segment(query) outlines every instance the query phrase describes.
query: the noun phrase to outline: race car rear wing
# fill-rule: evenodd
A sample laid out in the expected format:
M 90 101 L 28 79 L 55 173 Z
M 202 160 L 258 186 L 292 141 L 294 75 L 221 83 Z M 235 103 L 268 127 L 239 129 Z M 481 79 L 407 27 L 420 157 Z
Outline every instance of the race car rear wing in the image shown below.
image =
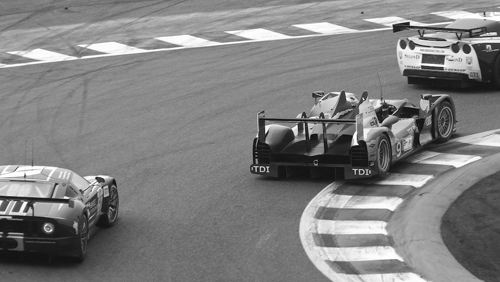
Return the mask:
M 465 29 L 451 28 L 442 27 L 420 26 L 413 26 L 408 22 L 402 22 L 404 23 L 393 24 L 393 33 L 405 30 L 417 30 L 420 37 L 424 37 L 426 31 L 433 31 L 440 32 L 455 33 L 458 40 L 461 40 L 463 33 L 469 34 L 469 37 L 479 36 L 479 35 L 487 33 L 487 27 L 481 27 L 469 29 Z
M 257 114 L 258 128 L 258 140 L 265 144 L 266 134 L 265 126 L 267 121 L 281 122 L 288 123 L 297 123 L 297 132 L 299 135 L 303 134 L 306 140 L 306 144 L 309 144 L 309 128 L 308 124 L 311 123 L 317 124 L 322 123 L 323 139 L 325 153 L 328 147 L 327 132 L 327 124 L 351 124 L 356 125 L 356 129 L 362 134 L 363 130 L 363 125 L 359 122 L 358 118 L 359 114 L 355 119 L 332 119 L 326 118 L 322 112 L 318 118 L 308 118 L 305 112 L 302 113 L 301 118 L 265 118 L 265 111 L 262 111 Z
M 0 201 L 4 200 L 9 201 L 21 201 L 31 203 L 41 202 L 52 203 L 56 203 L 69 204 L 69 207 L 72 208 L 74 207 L 74 199 L 70 198 L 47 198 L 29 197 L 9 196 L 0 196 Z

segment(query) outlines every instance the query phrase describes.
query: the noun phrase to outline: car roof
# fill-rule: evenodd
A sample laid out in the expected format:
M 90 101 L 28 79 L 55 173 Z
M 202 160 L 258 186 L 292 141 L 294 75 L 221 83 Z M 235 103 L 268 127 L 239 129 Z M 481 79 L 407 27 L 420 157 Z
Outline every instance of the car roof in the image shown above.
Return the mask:
M 5 165 L 0 167 L 0 180 L 28 180 L 40 182 L 48 182 L 67 183 L 71 177 L 74 172 L 70 170 L 62 168 L 46 166 L 13 165 Z

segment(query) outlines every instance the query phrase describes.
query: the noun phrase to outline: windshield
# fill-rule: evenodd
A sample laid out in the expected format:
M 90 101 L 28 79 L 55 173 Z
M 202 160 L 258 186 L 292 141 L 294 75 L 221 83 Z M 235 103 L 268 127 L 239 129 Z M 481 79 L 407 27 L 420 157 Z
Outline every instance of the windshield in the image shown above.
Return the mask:
M 52 195 L 54 184 L 48 183 L 27 182 L 13 181 L 9 181 L 7 182 L 0 182 L 0 196 L 26 197 L 43 198 L 48 198 Z

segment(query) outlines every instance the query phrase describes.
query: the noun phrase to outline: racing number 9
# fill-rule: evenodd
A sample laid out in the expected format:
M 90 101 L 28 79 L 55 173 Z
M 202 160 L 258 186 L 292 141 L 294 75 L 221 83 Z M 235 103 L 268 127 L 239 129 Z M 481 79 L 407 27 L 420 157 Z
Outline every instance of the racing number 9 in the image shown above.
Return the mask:
M 397 142 L 396 147 L 397 158 L 398 156 L 399 158 L 402 152 L 402 146 L 401 142 Z

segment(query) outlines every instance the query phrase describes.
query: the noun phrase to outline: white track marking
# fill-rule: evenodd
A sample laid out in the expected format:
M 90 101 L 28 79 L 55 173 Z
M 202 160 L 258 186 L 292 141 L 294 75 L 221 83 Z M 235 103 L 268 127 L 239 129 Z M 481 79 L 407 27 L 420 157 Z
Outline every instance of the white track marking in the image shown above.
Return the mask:
M 35 50 L 27 51 L 13 51 L 7 52 L 7 53 L 35 60 L 44 61 L 48 61 L 52 62 L 56 61 L 73 60 L 78 58 L 76 57 L 70 56 L 50 51 L 42 49 L 33 49 Z
M 447 18 L 456 20 L 462 18 L 470 18 L 481 17 L 481 16 L 477 14 L 464 11 L 444 11 L 440 12 L 435 12 L 430 14 L 432 14 Z
M 358 32 L 358 30 L 352 29 L 337 25 L 326 22 L 322 22 L 318 23 L 302 24 L 293 25 L 293 26 L 304 29 L 314 32 L 322 34 L 338 34 L 351 33 Z
M 145 52 L 145 50 L 115 42 L 103 42 L 105 43 L 86 44 L 78 45 L 78 46 L 96 51 L 109 54 L 121 55 L 122 54 L 128 54 L 141 53 Z
M 211 46 L 220 45 L 221 43 L 213 41 L 211 41 L 197 37 L 189 35 L 180 35 L 176 36 L 156 37 L 155 39 L 163 41 L 169 43 L 186 47 L 194 47 Z
M 407 20 L 406 19 L 394 16 L 390 16 L 392 17 L 375 18 L 367 19 L 363 19 L 366 21 L 378 24 L 389 27 L 392 27 L 393 24 L 404 22 L 410 22 L 410 25 L 425 25 L 423 24 L 415 21 Z
M 283 34 L 260 28 L 258 29 L 240 30 L 228 31 L 224 31 L 227 33 L 242 37 L 253 40 L 264 41 L 269 40 L 273 40 L 288 39 L 293 37 L 289 36 Z
M 364 274 L 356 275 L 356 276 L 361 279 L 358 281 L 367 282 L 427 282 L 429 281 L 422 278 L 422 277 L 414 273 L 387 273 L 385 274 Z M 348 281 L 352 281 L 350 280 L 345 280 Z
M 439 153 L 428 151 L 423 152 L 413 156 L 411 156 L 404 160 L 405 162 L 426 164 L 445 165 L 453 166 L 458 168 L 481 159 L 481 157 L 472 155 L 453 154 L 445 153 Z
M 500 147 L 500 134 L 491 134 L 491 135 L 483 137 L 484 138 L 469 140 L 461 141 L 461 142 L 475 145 L 490 146 L 496 147 Z
M 403 199 L 398 197 L 391 197 L 369 196 L 358 196 L 342 195 L 334 194 L 331 199 L 331 200 L 327 205 L 328 208 L 351 209 L 386 209 L 392 211 L 396 209 L 399 204 L 403 202 Z
M 337 262 L 345 262 L 366 261 L 389 260 L 395 260 L 404 261 L 395 251 L 393 247 L 387 246 L 371 246 L 369 247 L 341 247 L 337 248 L 331 247 L 316 247 L 317 251 L 325 255 L 324 259 Z
M 386 227 L 387 223 L 383 221 L 366 221 L 346 220 L 342 221 L 332 220 L 318 220 L 317 225 L 317 232 L 320 234 L 347 235 L 366 234 L 380 234 L 387 235 Z
M 370 179 L 362 180 L 362 182 L 370 184 L 387 185 L 408 185 L 412 186 L 416 188 L 420 188 L 433 178 L 433 175 L 408 174 L 390 173 L 384 179 L 378 180 L 374 179 Z

